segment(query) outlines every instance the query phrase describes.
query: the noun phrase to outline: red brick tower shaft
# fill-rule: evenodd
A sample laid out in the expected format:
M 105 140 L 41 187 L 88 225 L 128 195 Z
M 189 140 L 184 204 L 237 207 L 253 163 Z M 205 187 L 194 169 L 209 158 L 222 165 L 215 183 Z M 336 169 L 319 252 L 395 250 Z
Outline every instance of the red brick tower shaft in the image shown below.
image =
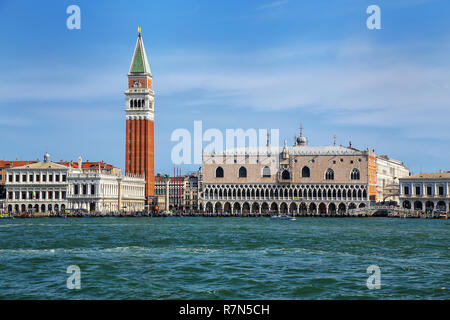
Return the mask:
M 149 196 L 154 195 L 154 136 L 154 93 L 152 87 L 152 75 L 150 69 L 141 34 L 139 29 L 139 33 L 132 61 L 128 75 L 128 88 L 125 92 L 126 98 L 126 143 L 125 170 L 127 174 L 141 175 L 145 177 L 146 182 L 145 195 L 147 200 Z

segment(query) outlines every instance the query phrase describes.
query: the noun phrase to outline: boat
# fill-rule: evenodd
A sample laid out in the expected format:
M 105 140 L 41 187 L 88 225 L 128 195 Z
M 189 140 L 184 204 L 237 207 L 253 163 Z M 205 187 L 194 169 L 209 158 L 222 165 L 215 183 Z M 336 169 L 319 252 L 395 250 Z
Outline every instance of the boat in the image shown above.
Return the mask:
M 272 214 L 271 219 L 282 220 L 286 220 L 295 221 L 296 219 L 295 217 L 286 215 L 273 215 Z
M 444 213 L 442 213 L 439 215 L 439 219 L 448 219 L 448 215 Z
M 160 213 L 160 216 L 167 217 L 173 216 L 173 212 L 169 210 L 170 211 L 164 211 Z

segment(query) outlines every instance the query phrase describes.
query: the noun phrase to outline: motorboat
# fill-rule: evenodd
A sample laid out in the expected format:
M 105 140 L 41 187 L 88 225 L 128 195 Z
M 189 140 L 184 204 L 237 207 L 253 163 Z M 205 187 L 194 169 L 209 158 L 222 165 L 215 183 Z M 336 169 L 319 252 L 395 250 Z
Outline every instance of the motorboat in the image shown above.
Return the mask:
M 271 219 L 280 220 L 286 220 L 295 221 L 296 219 L 295 217 L 286 215 L 273 215 L 272 214 Z

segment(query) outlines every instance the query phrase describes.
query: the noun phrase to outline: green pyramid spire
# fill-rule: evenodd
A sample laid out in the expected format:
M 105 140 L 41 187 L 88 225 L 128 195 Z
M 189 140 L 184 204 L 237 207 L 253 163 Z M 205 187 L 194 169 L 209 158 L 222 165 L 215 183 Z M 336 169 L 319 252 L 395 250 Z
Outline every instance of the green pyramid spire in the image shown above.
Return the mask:
M 129 73 L 146 73 L 151 74 L 151 72 L 146 53 L 142 38 L 140 31 L 140 27 L 139 30 L 139 34 L 134 52 L 132 62 L 131 64 Z

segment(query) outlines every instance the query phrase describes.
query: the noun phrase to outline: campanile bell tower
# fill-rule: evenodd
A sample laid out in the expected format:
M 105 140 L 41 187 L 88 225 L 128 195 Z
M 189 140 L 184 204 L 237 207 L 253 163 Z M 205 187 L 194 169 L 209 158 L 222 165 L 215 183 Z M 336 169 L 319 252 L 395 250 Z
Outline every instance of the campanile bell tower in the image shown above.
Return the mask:
M 126 98 L 126 155 L 125 170 L 127 174 L 145 175 L 146 185 L 145 192 L 146 200 L 149 196 L 154 195 L 154 92 L 152 89 L 152 76 L 141 34 L 141 27 L 137 28 L 139 33 L 128 75 L 128 87 L 125 92 Z

